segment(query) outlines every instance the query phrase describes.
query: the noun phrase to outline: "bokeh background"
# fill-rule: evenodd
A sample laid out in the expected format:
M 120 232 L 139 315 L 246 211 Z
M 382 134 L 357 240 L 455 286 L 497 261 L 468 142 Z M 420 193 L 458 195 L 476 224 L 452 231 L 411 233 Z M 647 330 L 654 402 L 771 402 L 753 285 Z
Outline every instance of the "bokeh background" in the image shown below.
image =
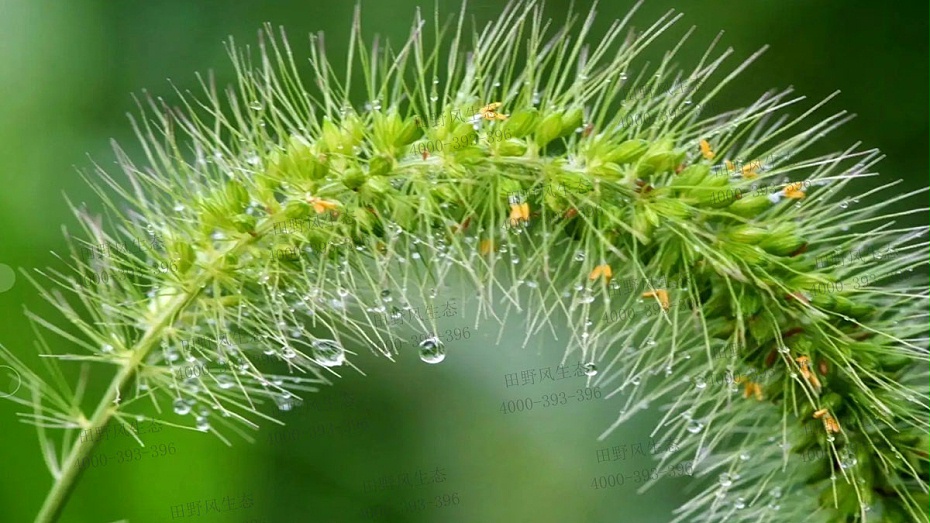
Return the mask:
M 62 522 L 135 522 L 271 523 L 295 521 L 591 522 L 663 521 L 688 494 L 686 479 L 668 478 L 640 497 L 633 482 L 609 489 L 593 489 L 592 479 L 609 473 L 629 476 L 651 466 L 647 426 L 658 413 L 648 412 L 601 443 L 595 440 L 612 421 L 618 407 L 610 402 L 583 402 L 513 414 L 500 412 L 502 402 L 560 392 L 573 395 L 586 379 L 573 377 L 543 384 L 507 386 L 506 375 L 534 369 L 558 367 L 564 346 L 557 338 L 533 339 L 523 348 L 524 332 L 508 327 L 498 344 L 497 332 L 471 328 L 471 337 L 450 347 L 445 363 L 425 366 L 412 349 L 392 363 L 363 354 L 357 363 L 369 376 L 346 372 L 337 385 L 312 396 L 298 409 L 282 414 L 287 426 L 257 433 L 255 445 L 236 439 L 232 448 L 200 434 L 171 430 L 149 435 L 147 442 L 177 449 L 174 454 L 135 461 L 87 470 L 65 512 Z M 62 227 L 75 228 L 62 194 L 99 210 L 101 206 L 76 173 L 95 162 L 112 167 L 111 137 L 132 153 L 138 153 L 125 113 L 136 111 L 131 95 L 144 89 L 173 100 L 168 78 L 182 89 L 196 90 L 195 71 L 213 70 L 222 85 L 233 80 L 223 41 L 229 34 L 242 44 L 254 44 L 262 22 L 285 26 L 295 48 L 305 44 L 307 33 L 324 30 L 332 57 L 343 55 L 354 3 L 346 1 L 288 0 L 161 0 L 157 2 L 92 0 L 0 0 L 0 265 L 0 342 L 21 355 L 33 352 L 33 337 L 22 310 L 49 311 L 18 271 L 58 264 L 50 252 L 64 250 Z M 733 64 L 768 43 L 772 47 L 726 93 L 735 105 L 749 102 L 765 89 L 793 86 L 813 103 L 838 89 L 843 92 L 829 107 L 858 114 L 857 118 L 825 139 L 824 147 L 836 151 L 858 141 L 885 152 L 880 183 L 902 177 L 902 192 L 928 185 L 928 93 L 927 3 L 852 3 L 839 0 L 796 2 L 711 0 L 650 0 L 641 9 L 634 22 L 641 29 L 670 8 L 682 9 L 686 16 L 652 51 L 655 57 L 691 25 L 698 26 L 679 62 L 693 64 L 719 30 L 725 30 L 722 45 L 736 48 Z M 0 401 L 0 522 L 30 522 L 50 485 L 32 428 L 18 422 L 13 404 Z M 405 0 L 362 0 L 364 32 L 402 41 L 418 4 L 430 13 L 434 4 Z M 603 0 L 594 34 L 600 34 L 634 4 L 630 0 Z M 646 454 L 599 464 L 596 452 L 609 446 L 642 444 Z M 503 10 L 501 1 L 475 0 L 467 9 L 478 23 L 492 20 Z M 216 501 L 221 508 L 226 497 L 239 509 L 187 516 L 187 503 Z M 402 515 L 403 504 L 454 498 L 458 504 Z M 127 437 L 112 437 L 97 450 L 111 456 L 138 446 Z M 368 484 L 407 473 L 414 485 L 373 491 Z M 462 301 L 459 315 L 441 320 L 439 327 L 453 329 L 471 325 Z M 546 10 L 557 20 L 564 20 L 568 0 L 548 0 Z M 443 481 L 417 486 L 417 474 L 434 477 L 438 468 Z M 456 13 L 459 3 L 440 1 L 444 14 Z M 363 509 L 385 507 L 373 517 L 362 516 Z M 102 373 L 95 375 L 95 387 L 110 380 Z M 926 216 L 913 216 L 909 224 L 927 223 Z M 591 1 L 575 2 L 585 12 Z M 183 504 L 184 516 L 171 513 Z

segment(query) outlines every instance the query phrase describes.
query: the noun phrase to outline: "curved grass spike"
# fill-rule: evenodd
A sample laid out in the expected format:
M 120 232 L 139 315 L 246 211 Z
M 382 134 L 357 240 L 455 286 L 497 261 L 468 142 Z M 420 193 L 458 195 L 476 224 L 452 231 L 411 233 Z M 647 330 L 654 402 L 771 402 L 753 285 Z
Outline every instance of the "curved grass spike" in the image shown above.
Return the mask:
M 660 403 L 666 408 L 653 436 L 679 449 L 662 455 L 662 467 L 692 462 L 695 476 L 709 478 L 674 521 L 928 521 L 927 282 L 912 271 L 927 264 L 926 227 L 896 227 L 897 218 L 926 211 L 915 194 L 902 194 L 872 170 L 881 153 L 857 148 L 822 156 L 804 155 L 807 148 L 850 118 L 786 92 L 767 92 L 748 107 L 711 115 L 707 108 L 756 56 L 732 70 L 722 68 L 731 51 L 714 52 L 715 43 L 691 71 L 679 70 L 672 62 L 690 32 L 653 67 L 637 56 L 681 16 L 670 12 L 642 32 L 627 29 L 631 15 L 613 24 L 596 45 L 585 44 L 595 13 L 553 31 L 533 0 L 511 2 L 496 22 L 467 33 L 461 17 L 426 38 L 427 24 L 417 13 L 410 38 L 398 49 L 362 41 L 358 8 L 345 73 L 338 73 L 325 55 L 322 35 L 311 37 L 309 71 L 270 26 L 261 34 L 259 59 L 229 44 L 239 84 L 223 93 L 207 78 L 201 96 L 180 93 L 182 108 L 145 96 L 135 125 L 145 150 L 145 167 L 116 150 L 128 185 L 98 167 L 106 221 L 75 207 L 85 236 L 71 248 L 72 272 L 40 271 L 56 290 L 38 289 L 68 319 L 66 327 L 32 314 L 33 322 L 76 346 L 76 354 L 54 353 L 40 332 L 37 336 L 47 370 L 42 378 L 6 349 L 2 353 L 27 384 L 13 399 L 30 409 L 21 419 L 36 426 L 54 483 L 36 522 L 56 521 L 96 440 L 80 435 L 116 423 L 131 429 L 141 403 L 153 402 L 163 423 L 223 437 L 275 421 L 264 405 L 288 409 L 304 394 L 330 384 L 360 351 L 397 355 L 398 331 L 383 320 L 413 301 L 431 302 L 440 290 L 457 284 L 475 296 L 478 323 L 524 321 L 530 335 L 568 325 L 565 357 L 589 363 L 589 379 L 624 406 L 602 439 L 635 412 Z M 100 400 L 83 398 L 89 368 L 116 368 L 113 380 Z M 64 380 L 57 360 L 82 361 L 84 372 L 75 388 Z M 422 359 L 435 364 L 446 354 L 439 339 L 424 340 Z M 838 195 L 861 177 L 874 187 L 848 201 Z M 842 259 L 856 249 L 873 249 L 872 257 Z M 422 333 L 436 333 L 435 320 L 419 320 Z M 369 102 L 359 107 L 349 98 L 362 90 Z M 207 369 L 190 377 L 185 365 Z

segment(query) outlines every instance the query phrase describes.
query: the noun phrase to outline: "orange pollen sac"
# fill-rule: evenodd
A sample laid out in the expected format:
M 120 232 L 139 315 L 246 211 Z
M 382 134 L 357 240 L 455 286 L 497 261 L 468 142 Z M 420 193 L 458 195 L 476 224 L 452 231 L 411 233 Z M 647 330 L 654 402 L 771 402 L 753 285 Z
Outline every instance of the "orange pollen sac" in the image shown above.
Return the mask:
M 745 380 L 744 385 L 744 390 L 743 397 L 749 399 L 750 395 L 754 396 L 756 400 L 760 401 L 764 399 L 761 385 L 755 382 Z
M 329 210 L 333 210 L 337 209 L 337 204 L 338 203 L 311 196 L 307 198 L 307 202 L 312 205 L 314 209 L 317 214 L 321 214 Z
M 484 239 L 486 240 L 482 240 L 479 246 L 479 251 L 482 255 L 486 255 L 492 251 L 493 247 L 493 241 L 489 239 Z
M 714 158 L 715 154 L 712 150 L 709 142 L 705 140 L 701 140 L 699 145 L 700 145 L 701 152 L 704 157 L 709 160 Z
M 821 384 L 815 374 L 811 370 L 809 366 L 810 364 L 810 359 L 806 356 L 801 356 L 796 359 L 799 365 L 801 374 L 818 392 L 821 388 Z
M 758 175 L 756 169 L 761 167 L 761 162 L 752 162 L 742 168 L 742 177 L 749 179 L 755 179 Z
M 800 367 L 801 373 L 806 376 L 809 372 L 808 367 L 810 361 L 807 356 L 799 356 L 796 360 Z
M 603 276 L 605 280 L 609 282 L 612 277 L 612 270 L 609 265 L 605 264 L 596 266 L 589 275 L 589 280 L 595 280 L 600 277 Z
M 784 189 L 784 193 L 785 197 L 793 199 L 801 199 L 805 197 L 805 194 L 803 190 L 803 184 L 800 182 L 795 182 L 795 183 L 786 185 Z
M 669 298 L 668 293 L 665 289 L 660 289 L 655 291 L 648 291 L 642 294 L 642 298 L 647 298 L 654 297 L 658 298 L 664 310 L 669 310 Z
M 818 419 L 823 418 L 824 423 L 825 427 L 828 432 L 839 433 L 841 429 L 838 422 L 832 417 L 826 409 L 821 409 L 813 413 L 813 417 Z
M 512 227 L 516 227 L 530 219 L 529 203 L 524 202 L 519 204 L 515 203 L 511 204 L 510 222 Z

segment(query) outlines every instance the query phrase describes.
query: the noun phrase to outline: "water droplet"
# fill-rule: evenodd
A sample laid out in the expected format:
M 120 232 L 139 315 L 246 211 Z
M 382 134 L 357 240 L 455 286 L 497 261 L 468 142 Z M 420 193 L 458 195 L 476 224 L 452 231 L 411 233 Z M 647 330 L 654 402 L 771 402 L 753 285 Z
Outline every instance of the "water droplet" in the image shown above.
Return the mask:
M 744 452 L 739 455 L 739 459 L 744 462 L 749 460 L 750 458 L 750 454 L 745 452 Z
M 699 376 L 694 378 L 694 387 L 700 390 L 704 389 L 707 385 L 705 380 L 703 379 L 704 378 Z
M 391 291 L 386 289 L 381 292 L 381 301 L 384 303 L 388 303 L 392 302 L 393 299 L 391 295 Z
M 857 463 L 857 459 L 854 454 L 853 454 L 847 450 L 845 450 L 840 457 L 839 463 L 842 469 L 846 469 L 854 467 Z
M 686 428 L 687 431 L 693 434 L 699 433 L 704 427 L 702 423 L 693 420 Z
M 585 253 L 581 250 L 577 250 L 574 255 L 574 261 L 584 261 L 585 257 Z
M 345 350 L 339 343 L 334 340 L 315 340 L 312 345 L 313 349 L 314 360 L 319 364 L 326 367 L 330 367 L 341 366 L 345 361 Z
M 180 399 L 175 400 L 173 406 L 174 412 L 180 415 L 184 415 L 188 414 L 191 410 L 190 405 L 182 399 L 178 398 Z
M 595 363 L 591 362 L 584 366 L 584 369 L 585 375 L 591 377 L 591 376 L 595 376 L 598 372 L 597 368 Z
M 292 359 L 297 356 L 296 355 L 296 351 L 295 351 L 290 347 L 284 347 L 282 350 L 282 357 L 286 359 Z
M 114 350 L 113 346 L 109 344 L 106 344 L 101 347 L 101 351 L 104 353 L 112 353 Z
M 250 108 L 257 111 L 262 109 L 263 106 L 261 102 L 257 100 L 255 100 L 250 103 Z
M 724 472 L 720 474 L 719 479 L 719 483 L 722 487 L 726 488 L 731 486 L 733 482 L 732 478 L 729 473 Z
M 222 389 L 228 389 L 232 388 L 235 384 L 234 379 L 230 375 L 224 374 L 219 374 L 217 378 L 218 387 Z
M 775 487 L 771 489 L 770 494 L 772 497 L 777 499 L 781 497 L 782 495 L 782 489 L 779 487 Z
M 419 344 L 420 348 L 419 355 L 421 360 L 429 364 L 436 364 L 444 360 L 445 356 L 445 353 L 442 342 L 436 337 L 430 337 Z
M 202 416 L 198 416 L 196 419 L 196 426 L 197 430 L 204 432 L 208 431 L 210 429 L 210 425 L 206 417 Z
M 745 503 L 745 499 L 742 497 L 738 497 L 734 500 L 733 506 L 737 509 L 741 509 L 745 508 L 746 504 Z
M 848 208 L 849 204 L 848 201 L 844 200 L 839 204 L 841 208 L 845 209 Z
M 294 398 L 275 395 L 273 398 L 280 411 L 291 411 L 295 403 L 295 399 Z
M 778 352 L 782 354 L 787 354 L 791 351 L 790 350 L 787 346 L 784 345 L 780 345 L 778 348 Z

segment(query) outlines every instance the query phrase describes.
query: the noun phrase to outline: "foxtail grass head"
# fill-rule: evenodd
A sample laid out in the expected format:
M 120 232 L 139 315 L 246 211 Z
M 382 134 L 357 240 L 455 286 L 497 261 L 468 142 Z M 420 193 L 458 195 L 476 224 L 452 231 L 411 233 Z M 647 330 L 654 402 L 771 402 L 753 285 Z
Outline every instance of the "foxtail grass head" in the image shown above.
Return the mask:
M 225 436 L 269 419 L 268 403 L 284 410 L 355 367 L 355 356 L 365 350 L 393 359 L 402 341 L 391 321 L 415 303 L 434 303 L 452 289 L 470 295 L 477 325 L 523 322 L 528 337 L 567 328 L 565 355 L 587 363 L 589 382 L 605 387 L 621 413 L 600 437 L 608 439 L 619 424 L 647 406 L 666 406 L 653 435 L 681 449 L 662 457 L 663 466 L 694 460 L 695 475 L 713 480 L 677 513 L 677 521 L 864 521 L 879 513 L 887 521 L 927 521 L 927 286 L 913 270 L 926 264 L 926 227 L 898 228 L 894 218 L 922 211 L 919 200 L 872 171 L 881 153 L 854 148 L 817 157 L 804 152 L 850 117 L 824 112 L 828 100 L 811 105 L 788 90 L 765 93 L 747 107 L 715 112 L 724 91 L 757 56 L 733 68 L 713 44 L 693 68 L 679 69 L 673 62 L 690 33 L 651 68 L 637 61 L 641 52 L 679 18 L 671 12 L 643 31 L 628 31 L 629 15 L 590 44 L 594 11 L 553 31 L 534 1 L 515 1 L 493 24 L 467 32 L 462 18 L 434 28 L 417 14 L 410 37 L 398 48 L 364 42 L 357 11 L 344 72 L 326 56 L 322 36 L 311 37 L 309 68 L 296 59 L 284 35 L 266 27 L 256 57 L 229 43 L 239 82 L 223 94 L 205 77 L 202 95 L 183 95 L 181 108 L 143 98 L 143 117 L 134 121 L 146 153 L 140 164 L 118 151 L 123 174 L 93 173 L 120 197 L 116 204 L 102 188 L 108 221 L 76 207 L 84 232 L 71 255 L 75 273 L 45 272 L 59 290 L 43 292 L 81 335 L 72 336 L 43 317 L 33 320 L 81 346 L 80 354 L 54 354 L 43 339 L 42 350 L 54 358 L 117 365 L 109 409 L 87 417 L 76 408 L 83 399 L 5 354 L 26 378 L 30 394 L 13 397 L 35 411 L 26 416 L 45 438 L 136 416 L 135 402 L 146 398 L 165 408 L 163 422 Z M 415 326 L 426 336 L 417 350 L 425 363 L 454 360 L 456 350 L 438 338 L 436 320 L 427 316 Z M 883 255 L 838 266 L 817 261 L 860 247 Z M 874 187 L 852 199 L 842 197 L 862 177 Z M 54 473 L 63 463 L 52 452 L 46 458 Z M 820 460 L 801 460 L 812 448 L 822 451 Z M 182 370 L 191 364 L 207 370 L 194 376 Z

